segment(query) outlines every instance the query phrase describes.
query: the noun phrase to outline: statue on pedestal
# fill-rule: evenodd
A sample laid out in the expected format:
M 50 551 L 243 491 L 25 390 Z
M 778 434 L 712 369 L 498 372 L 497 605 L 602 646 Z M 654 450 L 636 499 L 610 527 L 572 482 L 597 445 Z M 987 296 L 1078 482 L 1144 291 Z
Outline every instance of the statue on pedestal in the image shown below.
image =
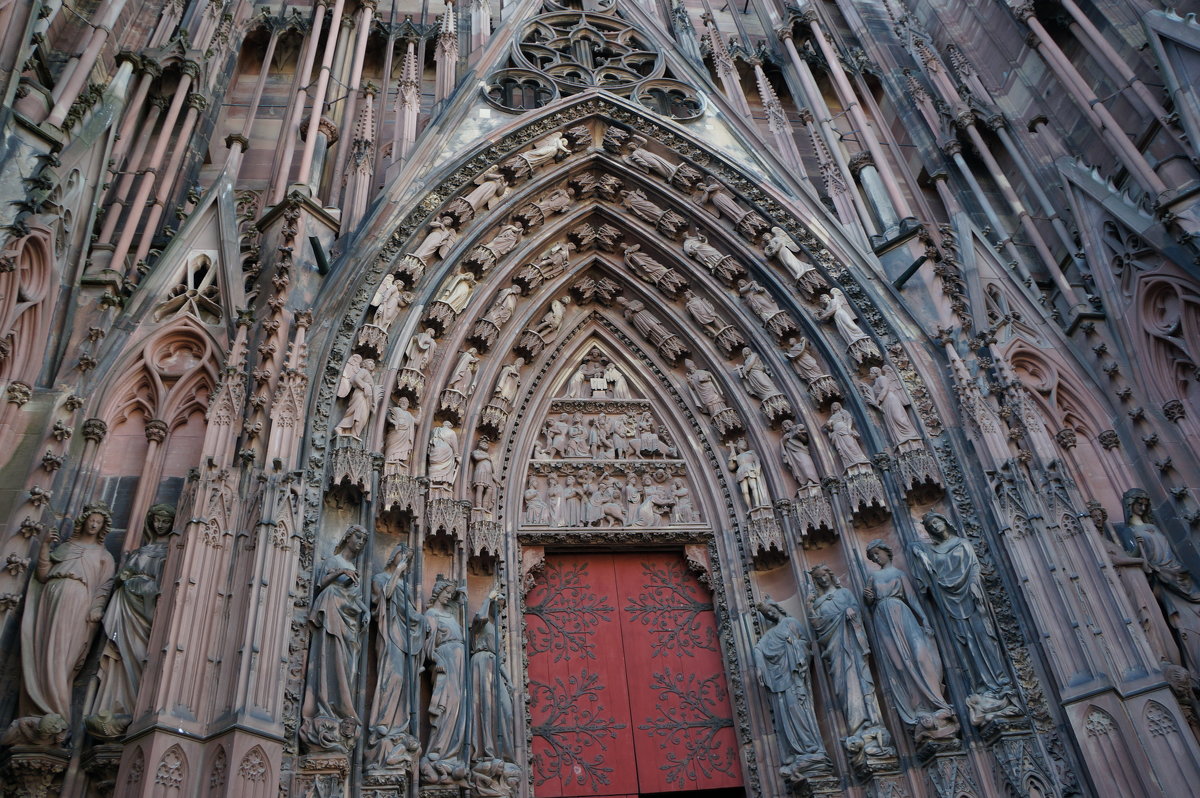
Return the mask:
M 420 745 L 412 730 L 414 700 L 417 696 L 417 656 L 424 639 L 424 621 L 413 603 L 407 576 L 413 557 L 413 551 L 405 544 L 399 544 L 393 550 L 385 566 L 372 580 L 372 605 L 377 625 L 376 648 L 376 665 L 377 679 L 372 708 L 367 755 L 368 769 L 407 768 Z
M 69 537 L 60 543 L 53 532 L 41 545 L 26 596 L 21 625 L 21 663 L 24 691 L 34 715 L 42 717 L 58 716 L 69 724 L 73 683 L 84 663 L 95 626 L 102 620 L 106 603 L 113 588 L 114 561 L 102 543 L 113 525 L 108 507 L 99 503 L 86 505 L 77 519 Z
M 92 713 L 84 721 L 90 733 L 101 739 L 114 739 L 123 735 L 131 720 L 143 670 L 147 658 L 152 619 L 161 589 L 161 577 L 168 549 L 167 541 L 174 524 L 175 508 L 168 504 L 156 504 L 148 511 L 143 524 L 142 545 L 126 555 L 116 576 L 115 588 L 103 620 L 105 644 L 98 672 L 99 685 L 92 707 Z
M 362 636 L 367 610 L 361 591 L 357 558 L 366 545 L 367 532 L 361 525 L 351 525 L 330 556 L 320 563 L 314 580 L 316 591 L 309 613 L 311 635 L 300 736 L 310 751 L 330 751 L 346 753 L 352 749 L 359 732 L 360 721 L 356 708 L 356 681 Z
M 420 767 L 422 784 L 463 784 L 467 775 L 467 768 L 461 759 L 465 733 L 465 716 L 463 704 L 463 692 L 466 681 L 466 641 L 461 619 L 462 589 L 446 577 L 440 575 L 435 582 L 428 608 L 425 613 L 426 635 L 423 648 L 423 659 L 432 669 L 432 682 L 429 706 L 430 729 Z
M 775 730 L 783 763 L 780 774 L 790 783 L 801 783 L 811 778 L 830 775 L 831 765 L 823 744 L 815 715 L 810 673 L 812 649 L 809 633 L 802 622 L 787 614 L 779 604 L 767 597 L 757 605 L 765 630 L 753 649 L 758 683 L 767 690 L 774 715 Z

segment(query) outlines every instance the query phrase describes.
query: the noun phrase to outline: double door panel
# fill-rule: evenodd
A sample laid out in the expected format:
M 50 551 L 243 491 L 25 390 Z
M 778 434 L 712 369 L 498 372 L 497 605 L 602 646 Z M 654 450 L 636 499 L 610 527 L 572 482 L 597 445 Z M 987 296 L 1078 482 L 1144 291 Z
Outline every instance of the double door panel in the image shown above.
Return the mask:
M 538 798 L 574 798 L 579 795 L 630 798 L 647 794 L 727 788 L 742 785 L 731 713 L 711 596 L 677 553 L 549 555 L 541 575 L 527 597 L 525 614 L 531 715 L 533 730 L 532 779 Z

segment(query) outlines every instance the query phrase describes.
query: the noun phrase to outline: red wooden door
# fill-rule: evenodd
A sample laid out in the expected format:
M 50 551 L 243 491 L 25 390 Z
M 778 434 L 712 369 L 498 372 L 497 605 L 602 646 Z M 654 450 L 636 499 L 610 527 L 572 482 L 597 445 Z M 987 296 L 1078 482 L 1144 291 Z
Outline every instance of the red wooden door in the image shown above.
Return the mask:
M 632 798 L 640 794 L 736 787 L 742 782 L 711 596 L 676 553 L 548 555 L 545 569 L 526 599 L 526 626 L 533 736 L 533 784 L 538 798 L 574 798 L 581 795 Z

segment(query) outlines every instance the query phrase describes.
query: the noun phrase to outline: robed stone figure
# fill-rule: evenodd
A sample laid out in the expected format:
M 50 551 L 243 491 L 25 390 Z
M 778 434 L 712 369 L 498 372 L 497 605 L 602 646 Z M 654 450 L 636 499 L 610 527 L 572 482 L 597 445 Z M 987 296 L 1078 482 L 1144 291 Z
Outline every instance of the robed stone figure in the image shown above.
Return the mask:
M 802 622 L 786 613 L 778 603 L 767 597 L 757 605 L 765 630 L 754 648 L 754 657 L 759 683 L 767 690 L 773 712 L 782 761 L 781 775 L 789 782 L 803 782 L 815 776 L 829 774 L 831 765 L 821 739 L 815 713 L 810 677 L 811 641 L 807 630 Z
M 315 582 L 317 590 L 308 615 L 311 636 L 300 734 L 309 749 L 346 753 L 351 749 L 359 731 L 360 722 L 355 706 L 356 681 L 363 629 L 367 610 L 361 591 L 357 558 L 366 545 L 367 533 L 361 525 L 351 525 L 331 555 L 320 564 Z
M 513 734 L 514 717 L 513 690 L 509 675 L 503 663 L 498 617 L 506 602 L 498 588 L 491 591 L 472 619 L 470 673 L 471 697 L 470 729 L 472 769 L 476 776 L 477 789 L 486 786 L 480 793 L 493 796 L 505 794 L 508 777 L 519 777 L 520 769 L 515 765 L 516 755 Z
M 413 557 L 413 551 L 405 544 L 399 544 L 393 550 L 383 570 L 372 578 L 372 606 L 377 625 L 376 642 L 376 665 L 377 677 L 371 716 L 371 723 L 367 756 L 368 766 L 373 769 L 403 768 L 420 745 L 412 732 L 415 716 L 419 666 L 417 658 L 424 640 L 424 619 L 412 602 L 408 573 Z
M 958 658 L 969 680 L 972 693 L 967 700 L 973 723 L 978 726 L 1000 716 L 1011 717 L 1021 713 L 1015 702 L 1015 691 L 1004 664 L 1006 659 L 992 620 L 981 577 L 979 563 L 971 543 L 959 536 L 947 518 L 940 513 L 930 512 L 923 517 L 923 524 L 930 537 L 930 544 L 920 543 L 914 547 L 915 574 L 920 588 L 931 594 L 958 648 Z
M 895 751 L 883 721 L 868 660 L 870 650 L 858 602 L 853 593 L 843 586 L 828 566 L 818 565 L 810 571 L 816 591 L 810 609 L 813 628 L 827 666 L 834 692 L 846 723 L 848 734 L 845 745 L 856 765 L 862 766 L 872 759 L 895 757 Z
M 876 641 L 875 653 L 886 680 L 888 699 L 905 725 L 910 728 L 917 743 L 955 738 L 958 727 L 953 711 L 944 696 L 943 665 L 929 621 L 919 603 L 906 574 L 893 564 L 893 549 L 882 540 L 876 539 L 867 546 L 867 557 L 880 568 L 867 573 L 864 600 L 871 609 L 871 619 Z
M 97 738 L 108 739 L 122 736 L 130 721 L 148 652 L 152 619 L 161 589 L 161 577 L 168 550 L 167 540 L 173 528 L 175 509 L 171 504 L 155 504 L 147 513 L 143 526 L 141 546 L 126 555 L 116 575 L 115 587 L 103 621 L 105 643 L 98 671 L 99 686 L 93 704 L 93 713 L 85 719 L 88 730 Z
M 1127 541 L 1130 553 L 1142 558 L 1156 596 L 1169 625 L 1178 637 L 1184 666 L 1195 675 L 1200 675 L 1200 587 L 1175 552 L 1167 536 L 1155 525 L 1149 495 L 1144 489 L 1136 488 L 1126 491 L 1122 498 L 1125 520 L 1124 527 L 1118 530 Z
M 466 682 L 466 641 L 461 619 L 462 590 L 457 584 L 440 575 L 435 582 L 429 606 L 425 613 L 426 634 L 423 647 L 423 657 L 433 676 L 428 710 L 430 729 L 421 763 L 421 781 L 428 784 L 461 784 L 468 773 L 461 757 L 465 734 L 464 689 Z
M 34 715 L 39 717 L 58 716 L 68 723 L 71 717 L 71 700 L 73 684 L 84 663 L 96 624 L 100 622 L 112 587 L 115 565 L 103 542 L 112 525 L 110 512 L 104 504 L 89 504 L 76 520 L 71 535 L 60 544 L 53 533 L 41 546 L 26 596 L 21 625 L 21 663 L 25 692 Z

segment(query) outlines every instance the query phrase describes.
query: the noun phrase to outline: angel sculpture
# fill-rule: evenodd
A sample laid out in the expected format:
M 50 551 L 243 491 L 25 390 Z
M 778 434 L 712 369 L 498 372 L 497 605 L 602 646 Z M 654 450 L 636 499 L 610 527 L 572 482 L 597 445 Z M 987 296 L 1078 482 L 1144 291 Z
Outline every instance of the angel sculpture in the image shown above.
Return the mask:
M 379 389 L 374 379 L 375 364 L 372 359 L 365 359 L 357 354 L 352 354 L 348 361 L 340 381 L 337 393 L 337 398 L 348 398 L 347 409 L 342 419 L 335 428 L 335 435 L 348 437 L 361 441 L 363 432 L 369 419 L 372 407 L 381 396 L 377 395 Z
M 401 307 L 406 303 L 406 293 L 393 274 L 388 274 L 384 278 L 370 303 L 375 309 L 372 319 L 372 324 L 386 331 L 397 318 Z

